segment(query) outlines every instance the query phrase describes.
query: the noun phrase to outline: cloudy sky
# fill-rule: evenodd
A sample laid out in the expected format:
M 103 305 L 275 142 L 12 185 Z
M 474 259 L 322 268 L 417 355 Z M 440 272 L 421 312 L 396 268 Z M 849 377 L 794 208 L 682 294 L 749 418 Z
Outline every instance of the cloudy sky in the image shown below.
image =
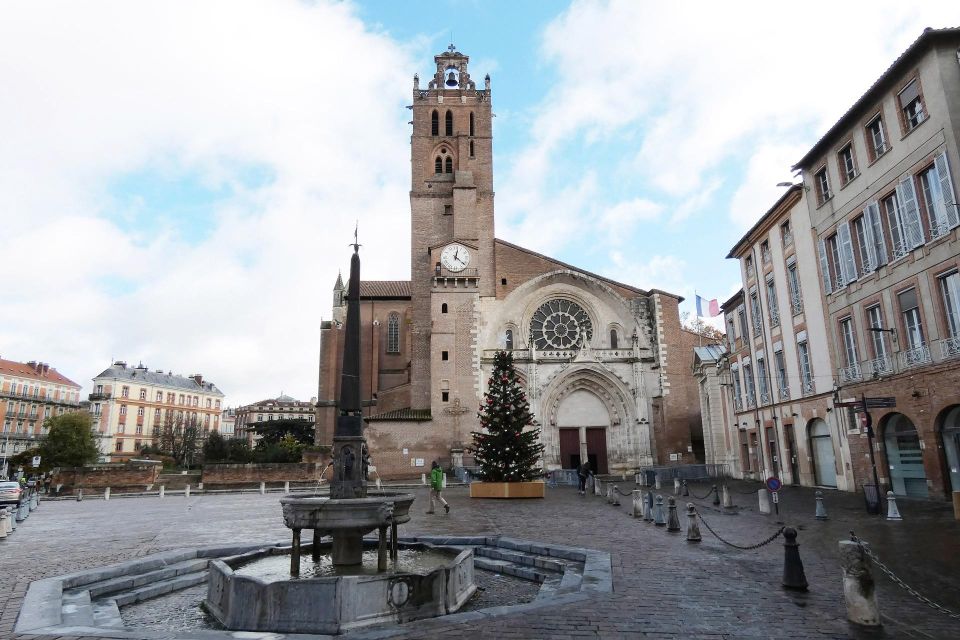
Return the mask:
M 0 3 L 0 358 L 46 361 L 89 391 L 91 379 L 116 359 L 213 379 L 234 406 L 285 392 L 305 400 L 316 394 L 320 320 L 330 316 L 331 289 L 339 268 L 346 268 L 353 223 L 359 220 L 365 279 L 409 278 L 409 110 L 413 73 L 432 74 L 432 56 L 452 42 L 470 57 L 473 77 L 493 76 L 497 236 L 640 287 L 665 289 L 688 297 L 726 298 L 737 288 L 737 268 L 724 258 L 730 247 L 782 192 L 775 183 L 791 180 L 790 166 L 925 28 L 960 25 L 956 1 L 844 3 L 840 2 L 533 2 L 464 0 L 345 2 L 279 0 L 7 2 Z

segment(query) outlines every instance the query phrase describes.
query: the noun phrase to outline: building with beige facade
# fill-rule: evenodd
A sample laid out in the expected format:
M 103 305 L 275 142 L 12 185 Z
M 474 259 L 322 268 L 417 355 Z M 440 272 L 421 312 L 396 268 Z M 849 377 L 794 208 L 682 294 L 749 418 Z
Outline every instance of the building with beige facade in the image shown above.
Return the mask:
M 0 455 L 4 459 L 33 447 L 46 435 L 48 429 L 45 419 L 80 409 L 80 385 L 69 379 L 47 364 L 34 361 L 23 363 L 0 358 L 0 416 L 3 425 L 0 437 Z
M 263 400 L 239 407 L 234 410 L 234 437 L 246 439 L 252 447 L 260 437 L 253 431 L 257 425 L 268 421 L 301 419 L 312 423 L 316 422 L 316 398 L 312 398 L 309 402 L 298 400 L 292 397 L 281 393 L 278 397 Z
M 480 87 L 471 79 L 468 56 L 451 49 L 434 57 L 436 68 L 425 88 L 415 76 L 412 94 L 411 179 L 411 280 L 361 281 L 361 388 L 370 449 L 381 476 L 419 475 L 434 459 L 453 466 L 468 465 L 463 453 L 478 425 L 477 410 L 498 348 L 511 351 L 541 431 L 546 469 L 571 468 L 586 460 L 599 473 L 626 471 L 659 463 L 695 462 L 694 435 L 699 435 L 699 414 L 691 369 L 693 340 L 681 328 L 678 310 L 681 297 L 656 289 L 646 290 L 607 278 L 495 237 L 492 94 L 489 76 Z M 334 288 L 333 319 L 322 324 L 317 443 L 330 444 L 336 415 L 346 290 L 339 277 Z
M 926 30 L 795 165 L 803 174 L 807 212 L 818 251 L 817 262 L 825 299 L 827 334 L 833 354 L 838 401 L 890 397 L 897 406 L 871 411 L 877 439 L 875 447 L 879 480 L 899 495 L 941 497 L 960 489 L 960 260 L 960 222 L 956 186 L 960 180 L 960 56 L 960 29 Z M 858 482 L 872 479 L 867 432 L 849 408 L 848 433 Z
M 166 424 L 185 424 L 193 420 L 206 433 L 220 429 L 223 394 L 215 385 L 198 374 L 187 377 L 160 370 L 152 371 L 142 364 L 130 368 L 125 361 L 117 361 L 93 379 L 93 392 L 88 396 L 95 429 L 100 437 L 101 453 L 106 461 L 122 461 L 136 456 L 144 446 L 156 444 L 157 436 Z

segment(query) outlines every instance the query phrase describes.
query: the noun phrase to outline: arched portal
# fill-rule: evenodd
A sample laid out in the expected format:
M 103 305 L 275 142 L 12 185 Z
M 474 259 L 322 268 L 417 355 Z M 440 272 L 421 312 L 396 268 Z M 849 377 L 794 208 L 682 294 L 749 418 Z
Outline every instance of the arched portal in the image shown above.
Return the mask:
M 813 455 L 815 482 L 818 486 L 837 487 L 835 457 L 833 445 L 828 425 L 823 419 L 818 418 L 811 421 L 809 427 L 810 449 Z
M 923 453 L 916 428 L 908 417 L 898 412 L 885 417 L 883 429 L 886 455 L 890 473 L 891 488 L 895 494 L 917 497 L 928 497 L 926 476 L 923 464 Z
M 563 397 L 557 409 L 556 422 L 559 432 L 560 458 L 561 468 L 578 468 L 585 457 L 594 473 L 607 473 L 606 429 L 610 424 L 610 416 L 605 404 L 593 391 L 586 389 L 578 389 Z
M 950 491 L 960 491 L 960 404 L 948 408 L 942 415 L 940 433 L 950 485 Z

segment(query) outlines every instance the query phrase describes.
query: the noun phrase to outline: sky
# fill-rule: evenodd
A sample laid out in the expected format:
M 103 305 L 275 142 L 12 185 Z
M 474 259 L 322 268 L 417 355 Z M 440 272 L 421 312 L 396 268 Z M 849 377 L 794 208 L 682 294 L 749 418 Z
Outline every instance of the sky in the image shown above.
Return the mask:
M 452 43 L 468 56 L 472 77 L 492 76 L 496 236 L 637 287 L 660 289 L 685 296 L 681 311 L 692 311 L 694 295 L 724 300 L 739 288 L 739 270 L 726 253 L 784 191 L 777 183 L 794 179 L 790 168 L 925 28 L 960 25 L 956 1 L 841 3 L 706 2 L 437 0 L 408 2 L 92 0 L 76 1 L 7 0 L 0 10 L 0 358 L 45 361 L 90 391 L 92 379 L 117 359 L 186 375 L 200 373 L 219 386 L 232 407 L 285 393 L 304 400 L 316 395 L 321 319 L 328 319 L 337 271 L 347 269 L 354 224 L 359 224 L 364 279 L 409 279 L 409 122 L 413 74 L 430 77 L 434 56 Z

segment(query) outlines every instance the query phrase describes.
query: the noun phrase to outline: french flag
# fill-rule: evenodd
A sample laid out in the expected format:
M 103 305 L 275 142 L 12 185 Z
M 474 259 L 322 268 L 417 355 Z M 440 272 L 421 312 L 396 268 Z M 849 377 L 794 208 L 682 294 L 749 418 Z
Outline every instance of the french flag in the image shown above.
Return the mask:
M 717 299 L 706 300 L 700 296 L 696 294 L 696 311 L 698 317 L 715 317 L 720 315 L 720 311 L 719 304 Z

